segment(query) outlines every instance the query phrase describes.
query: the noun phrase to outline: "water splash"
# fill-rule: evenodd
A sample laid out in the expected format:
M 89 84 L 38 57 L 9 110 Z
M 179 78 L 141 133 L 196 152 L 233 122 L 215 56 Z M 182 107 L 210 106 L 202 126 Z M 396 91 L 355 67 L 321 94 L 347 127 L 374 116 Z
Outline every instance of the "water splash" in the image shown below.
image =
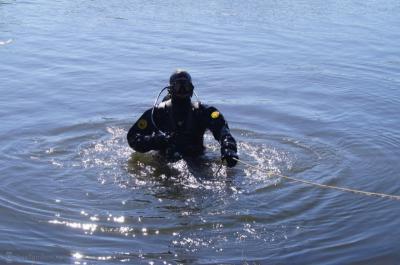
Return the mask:
M 63 226 L 91 237 L 116 237 L 120 241 L 134 238 L 139 241 L 157 241 L 169 246 L 169 255 L 159 254 L 160 260 L 170 261 L 174 255 L 189 255 L 201 256 L 210 252 L 219 253 L 230 253 L 239 250 L 251 256 L 255 253 L 245 250 L 249 245 L 260 252 L 266 243 L 269 247 L 280 246 L 290 239 L 297 229 L 265 224 L 270 221 L 251 220 L 257 213 L 250 205 L 245 212 L 242 204 L 250 201 L 267 188 L 273 191 L 275 186 L 281 183 L 277 178 L 270 179 L 263 171 L 239 165 L 232 169 L 223 168 L 218 172 L 220 164 L 220 147 L 210 134 L 205 134 L 206 154 L 199 159 L 170 162 L 155 152 L 141 154 L 130 149 L 126 141 L 126 129 L 116 124 L 103 124 L 103 129 L 98 125 L 102 133 L 90 131 L 77 148 L 78 154 L 73 163 L 61 165 L 65 168 L 78 162 L 85 173 L 95 177 L 104 186 L 98 188 L 118 200 L 108 200 L 107 205 L 82 208 L 67 216 L 57 215 L 48 222 L 53 225 Z M 240 158 L 256 165 L 260 168 L 278 173 L 284 173 L 303 169 L 299 165 L 321 160 L 321 155 L 315 153 L 313 148 L 297 140 L 288 140 L 283 137 L 273 138 L 264 135 L 258 138 L 252 133 L 237 138 Z M 157 259 L 146 250 L 144 255 L 137 251 L 122 254 L 111 251 L 107 253 L 87 253 L 76 251 L 83 256 L 75 261 L 82 263 L 105 259 L 116 261 L 144 261 L 153 262 Z M 44 152 L 51 162 L 61 162 L 58 145 L 46 146 Z M 117 210 L 105 211 L 103 207 Z M 104 196 L 92 195 L 99 199 Z

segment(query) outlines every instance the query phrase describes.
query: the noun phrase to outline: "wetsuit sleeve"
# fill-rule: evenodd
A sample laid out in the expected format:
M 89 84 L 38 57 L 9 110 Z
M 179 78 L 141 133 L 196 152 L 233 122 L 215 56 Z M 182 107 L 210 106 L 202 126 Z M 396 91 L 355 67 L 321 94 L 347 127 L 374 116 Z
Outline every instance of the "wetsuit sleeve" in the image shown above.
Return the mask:
M 155 129 L 151 120 L 151 108 L 142 115 L 130 129 L 127 135 L 128 145 L 136 151 L 144 153 L 152 150 L 160 150 L 162 149 L 167 145 L 165 135 L 157 134 Z
M 211 131 L 215 139 L 220 142 L 221 148 L 221 154 L 224 158 L 225 154 L 232 153 L 236 155 L 237 151 L 237 145 L 235 140 L 231 134 L 229 127 L 226 121 L 221 113 L 217 109 L 213 107 L 209 107 L 205 106 L 203 113 L 207 128 Z

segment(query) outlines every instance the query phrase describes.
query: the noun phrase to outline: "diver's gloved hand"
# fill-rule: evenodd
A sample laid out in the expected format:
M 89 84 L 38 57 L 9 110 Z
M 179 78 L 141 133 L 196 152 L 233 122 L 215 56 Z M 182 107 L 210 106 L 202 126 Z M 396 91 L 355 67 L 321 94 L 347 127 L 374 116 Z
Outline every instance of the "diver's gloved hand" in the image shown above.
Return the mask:
M 239 159 L 239 158 L 236 152 L 232 150 L 228 149 L 222 149 L 221 151 L 222 155 L 221 160 L 222 158 L 223 163 L 227 164 L 225 165 L 231 168 L 235 166 L 237 164 L 237 160 L 235 159 Z
M 177 150 L 176 146 L 174 144 L 170 144 L 166 149 L 165 151 L 165 155 L 168 161 L 173 162 L 175 162 L 181 159 L 182 159 L 182 157 L 180 153 Z
M 153 134 L 152 139 L 153 145 L 159 149 L 163 149 L 169 146 L 172 141 L 172 136 L 168 134 L 163 134 L 159 133 L 154 135 Z

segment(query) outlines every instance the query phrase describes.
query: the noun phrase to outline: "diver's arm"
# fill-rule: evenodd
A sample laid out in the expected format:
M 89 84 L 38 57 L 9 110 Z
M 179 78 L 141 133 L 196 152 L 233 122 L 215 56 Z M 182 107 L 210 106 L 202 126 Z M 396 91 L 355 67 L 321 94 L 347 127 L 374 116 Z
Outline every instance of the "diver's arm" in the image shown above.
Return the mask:
M 152 109 L 148 109 L 138 120 L 130 129 L 127 135 L 128 145 L 136 151 L 143 153 L 152 150 L 161 150 L 167 146 L 168 140 L 166 136 L 162 134 L 156 132 L 156 130 L 151 120 L 151 113 Z
M 221 158 L 227 163 L 228 167 L 232 167 L 236 165 L 238 157 L 237 154 L 237 145 L 235 140 L 231 134 L 227 123 L 223 116 L 216 108 L 212 107 L 205 107 L 204 113 L 207 126 L 210 130 L 216 140 L 220 142 L 221 148 Z

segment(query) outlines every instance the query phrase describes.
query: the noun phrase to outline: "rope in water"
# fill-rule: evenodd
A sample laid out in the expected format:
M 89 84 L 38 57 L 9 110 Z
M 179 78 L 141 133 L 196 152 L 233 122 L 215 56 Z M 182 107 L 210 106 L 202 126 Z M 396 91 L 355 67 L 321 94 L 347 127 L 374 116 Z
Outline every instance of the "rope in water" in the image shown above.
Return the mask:
M 400 200 L 400 196 L 399 195 L 395 195 L 373 192 L 371 192 L 360 190 L 348 188 L 322 184 L 310 181 L 300 179 L 283 175 L 270 171 L 260 168 L 249 163 L 243 161 L 239 159 L 234 158 L 236 161 L 248 166 L 252 168 L 263 172 L 267 174 L 269 176 L 267 177 L 275 176 L 283 178 L 291 181 L 305 184 L 315 186 L 321 188 L 339 190 L 339 191 L 353 193 L 362 195 L 379 197 L 384 198 L 398 200 Z

